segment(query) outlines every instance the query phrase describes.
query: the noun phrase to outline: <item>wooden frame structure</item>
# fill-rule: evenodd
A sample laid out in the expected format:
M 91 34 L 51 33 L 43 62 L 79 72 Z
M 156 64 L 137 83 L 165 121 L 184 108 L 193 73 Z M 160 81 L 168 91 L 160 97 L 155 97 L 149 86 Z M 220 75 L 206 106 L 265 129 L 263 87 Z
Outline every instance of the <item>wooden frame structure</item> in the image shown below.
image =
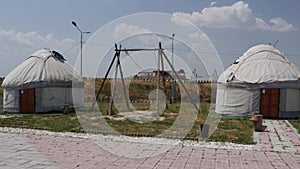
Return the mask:
M 116 70 L 114 76 L 114 82 L 112 90 L 112 94 L 110 102 L 109 111 L 109 115 L 112 115 L 112 111 L 113 101 L 116 84 L 117 75 L 119 69 L 122 82 L 122 85 L 127 108 L 130 110 L 129 103 L 129 98 L 127 98 L 127 96 L 125 84 L 122 70 L 120 60 L 121 51 L 127 53 L 131 51 L 158 51 L 157 68 L 157 75 L 156 73 L 157 79 L 157 89 L 161 88 L 160 87 L 160 65 L 162 68 L 162 72 L 164 72 L 164 68 L 163 58 L 166 58 L 165 59 L 178 79 L 180 84 L 182 85 L 184 90 L 187 94 L 196 110 L 198 111 L 199 109 L 192 98 L 181 79 L 180 78 L 172 64 L 164 52 L 164 50 L 162 47 L 161 42 L 159 42 L 158 48 L 148 49 L 150 48 L 130 49 L 122 48 L 121 44 L 118 49 L 118 47 L 116 43 L 115 46 L 115 54 L 109 66 L 102 83 L 98 92 L 97 93 L 96 98 L 91 107 L 91 111 L 93 109 L 102 90 L 107 79 L 109 73 L 116 60 Z M 159 90 L 157 90 L 156 97 L 157 102 L 156 104 L 157 110 L 157 114 L 159 114 L 159 100 L 158 102 L 159 96 Z M 165 88 L 166 90 L 165 84 L 164 73 L 163 74 L 163 87 L 165 92 Z

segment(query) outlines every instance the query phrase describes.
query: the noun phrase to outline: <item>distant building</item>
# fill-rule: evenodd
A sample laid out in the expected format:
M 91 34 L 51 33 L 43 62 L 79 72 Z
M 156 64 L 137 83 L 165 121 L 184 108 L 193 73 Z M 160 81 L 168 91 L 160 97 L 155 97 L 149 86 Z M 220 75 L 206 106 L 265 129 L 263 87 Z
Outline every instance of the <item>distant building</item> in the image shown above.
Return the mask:
M 140 80 L 156 80 L 157 78 L 157 70 L 152 70 L 150 71 L 144 70 L 139 72 L 138 72 L 136 76 L 135 75 L 135 79 Z M 167 81 L 171 80 L 171 77 L 172 71 L 160 71 L 160 80 L 164 80 L 163 79 Z M 176 71 L 176 72 L 181 80 L 187 80 L 186 77 L 185 71 L 182 69 L 178 70 L 180 71 Z M 177 80 L 178 80 L 178 79 L 175 74 L 174 72 L 174 79 Z
M 180 69 L 177 73 L 180 78 L 180 79 L 185 80 L 187 80 L 186 77 L 185 71 L 182 69 Z M 175 79 L 177 79 L 176 76 Z

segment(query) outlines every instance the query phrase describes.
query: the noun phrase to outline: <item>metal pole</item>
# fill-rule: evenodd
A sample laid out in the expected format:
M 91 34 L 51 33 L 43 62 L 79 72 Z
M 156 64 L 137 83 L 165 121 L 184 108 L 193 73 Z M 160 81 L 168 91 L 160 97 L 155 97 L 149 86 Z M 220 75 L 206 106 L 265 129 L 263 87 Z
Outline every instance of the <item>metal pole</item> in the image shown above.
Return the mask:
M 171 74 L 171 104 L 174 104 L 175 102 L 175 94 L 174 79 L 174 72 L 172 69 Z M 175 34 L 173 33 L 171 38 L 172 40 L 172 65 L 174 68 L 174 55 L 173 57 L 174 50 L 174 46 L 173 42 Z
M 82 78 L 82 71 L 83 67 L 82 69 L 83 64 L 82 61 L 83 61 L 82 56 L 82 48 L 83 44 L 82 39 L 82 31 L 80 31 L 81 36 L 80 45 L 81 43 L 80 50 L 80 54 L 81 58 L 80 56 L 81 59 L 80 64 L 81 62 L 80 70 L 80 74 Z
M 80 33 L 80 61 L 81 59 L 80 66 L 80 74 L 82 78 L 82 69 L 83 71 L 82 67 L 83 63 L 81 62 L 83 62 L 82 55 L 83 42 L 82 38 L 83 40 L 83 33 L 84 33 L 88 34 L 92 32 L 85 31 L 81 31 L 81 29 L 80 29 L 75 21 L 72 21 L 72 25 L 73 25 L 77 28 Z

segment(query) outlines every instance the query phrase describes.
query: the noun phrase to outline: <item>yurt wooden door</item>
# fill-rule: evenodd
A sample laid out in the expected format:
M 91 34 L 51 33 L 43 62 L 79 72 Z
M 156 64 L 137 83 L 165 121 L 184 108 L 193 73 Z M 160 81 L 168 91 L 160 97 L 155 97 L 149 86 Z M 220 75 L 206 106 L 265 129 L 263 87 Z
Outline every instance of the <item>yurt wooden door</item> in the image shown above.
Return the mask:
M 20 112 L 23 113 L 34 113 L 35 111 L 35 89 L 33 88 L 29 88 L 31 89 L 26 89 L 20 90 Z
M 280 89 L 276 88 L 271 88 L 269 89 L 261 89 L 261 93 L 260 98 L 261 96 L 260 105 L 260 113 L 264 116 L 262 117 L 271 118 L 278 118 L 279 110 L 279 105 Z

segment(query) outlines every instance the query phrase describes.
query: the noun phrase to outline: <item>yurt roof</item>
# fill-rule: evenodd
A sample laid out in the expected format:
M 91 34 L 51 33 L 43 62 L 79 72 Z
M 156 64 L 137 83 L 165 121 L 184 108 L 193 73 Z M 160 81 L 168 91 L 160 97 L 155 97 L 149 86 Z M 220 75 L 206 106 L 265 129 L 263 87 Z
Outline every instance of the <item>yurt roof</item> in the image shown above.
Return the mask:
M 296 81 L 300 79 L 300 72 L 297 67 L 290 62 L 284 55 L 284 54 L 274 47 L 270 45 L 261 44 L 253 47 L 249 49 L 240 57 L 227 69 L 223 72 L 218 81 L 222 83 L 230 83 L 228 82 L 237 83 L 252 83 L 250 84 L 263 83 L 281 82 L 292 81 Z
M 47 49 L 39 50 L 32 54 L 24 61 L 8 74 L 5 78 L 2 85 L 4 87 L 8 87 L 12 88 L 29 84 L 34 83 L 38 83 L 45 84 L 49 83 L 56 84 L 60 84 L 65 83 L 72 84 L 72 82 L 78 83 L 82 83 L 83 81 L 81 77 L 78 73 L 74 73 L 74 69 L 71 65 L 67 63 L 65 59 L 62 55 L 55 51 Z

